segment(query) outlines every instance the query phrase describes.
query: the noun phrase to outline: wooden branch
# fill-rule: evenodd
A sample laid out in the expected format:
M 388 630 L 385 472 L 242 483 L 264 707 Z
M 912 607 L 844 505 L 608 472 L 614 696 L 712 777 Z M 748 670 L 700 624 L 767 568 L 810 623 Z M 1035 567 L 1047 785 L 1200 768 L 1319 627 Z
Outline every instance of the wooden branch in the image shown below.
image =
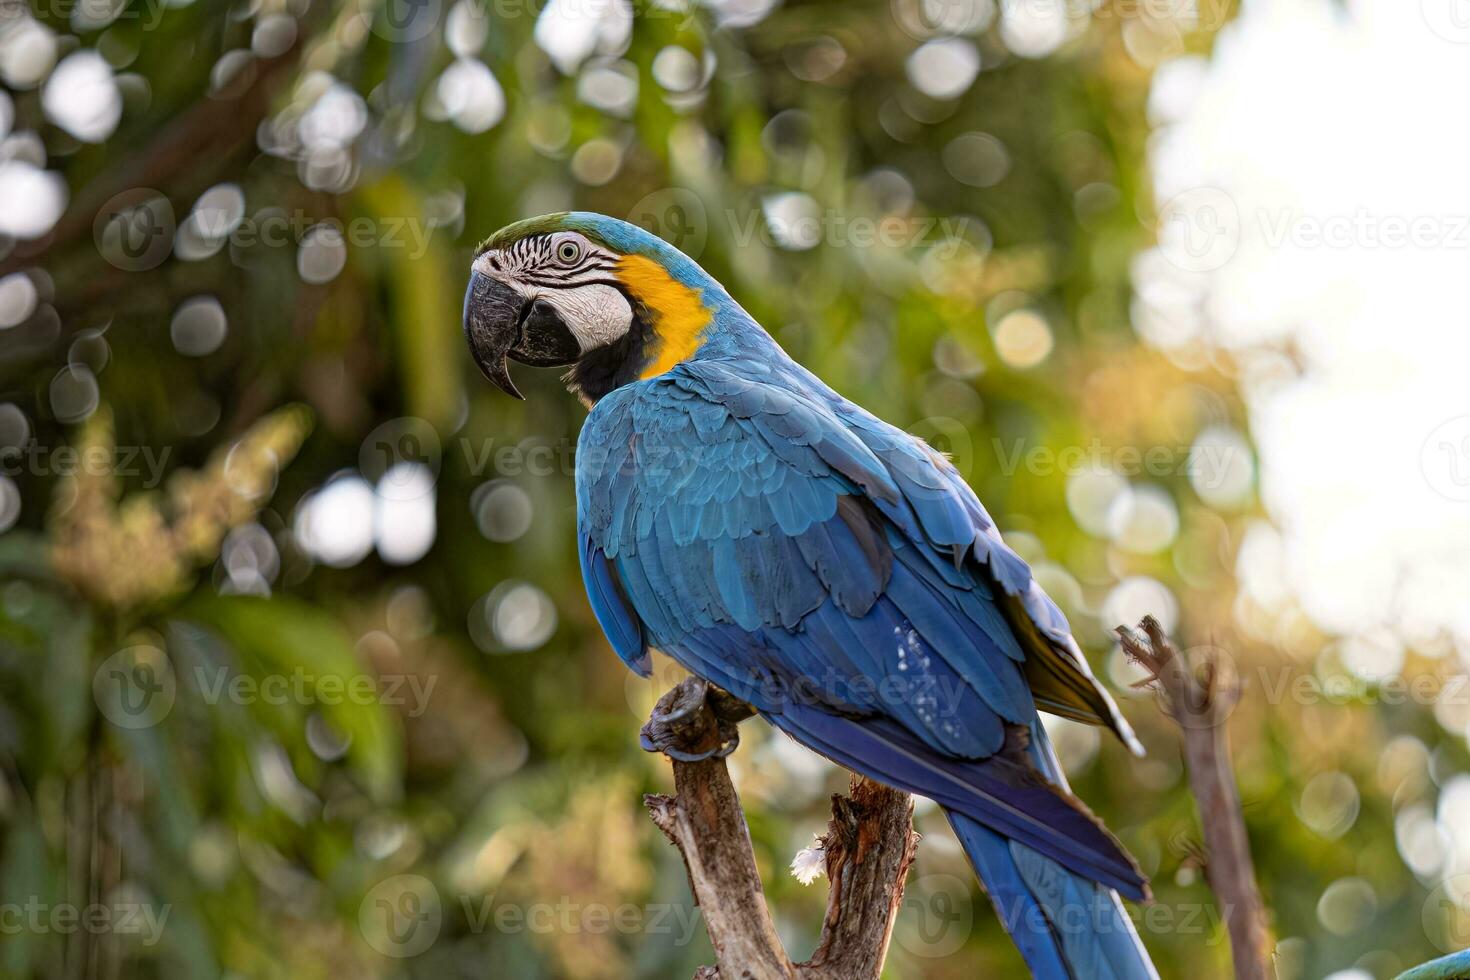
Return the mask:
M 1264 907 L 1254 876 L 1253 862 L 1226 740 L 1225 721 L 1240 693 L 1236 686 L 1222 686 L 1215 661 L 1205 661 L 1198 672 L 1179 653 L 1151 615 L 1141 622 L 1142 635 L 1124 626 L 1116 629 L 1126 654 L 1149 670 L 1165 711 L 1180 727 L 1189 780 L 1203 827 L 1207 856 L 1206 877 L 1219 902 L 1230 936 L 1236 980 L 1264 980 L 1271 975 L 1269 956 L 1270 944 Z
M 853 774 L 847 798 L 834 794 L 828 832 L 821 840 L 830 885 L 827 911 L 820 942 L 810 961 L 798 967 L 802 976 L 844 978 L 880 977 L 910 866 L 914 858 L 919 837 L 912 829 L 913 800 L 906 794 Z
M 653 821 L 680 851 L 719 964 L 701 968 L 695 980 L 827 978 L 834 980 L 879 980 L 918 837 L 912 831 L 912 803 L 908 795 L 853 776 L 849 797 L 833 796 L 833 815 L 822 845 L 831 888 L 819 946 L 809 962 L 793 964 L 777 935 L 766 904 L 743 813 L 724 760 L 739 742 L 735 724 L 754 712 L 738 700 L 694 677 L 663 695 L 643 731 L 643 747 L 669 755 L 673 764 L 676 795 L 651 794 L 644 799 Z
M 676 796 L 650 795 L 644 798 L 653 821 L 679 849 L 685 863 L 695 901 L 701 910 L 723 976 L 770 980 L 794 977 L 794 969 L 777 935 L 763 897 L 762 886 L 738 798 L 719 750 L 726 743 L 719 720 L 707 702 L 704 684 L 691 677 L 660 699 L 645 733 L 662 721 L 672 737 L 672 744 L 663 743 L 657 734 L 650 735 L 665 750 L 692 756 L 709 752 L 709 757 L 695 761 L 673 760 Z

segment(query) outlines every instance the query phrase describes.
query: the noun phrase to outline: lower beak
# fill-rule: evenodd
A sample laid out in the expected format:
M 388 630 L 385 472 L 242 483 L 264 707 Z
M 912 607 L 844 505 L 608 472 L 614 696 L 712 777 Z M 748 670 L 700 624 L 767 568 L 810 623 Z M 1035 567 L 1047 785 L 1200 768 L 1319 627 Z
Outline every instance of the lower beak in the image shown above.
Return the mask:
M 464 327 L 472 354 L 486 378 L 510 396 L 525 400 L 509 376 L 507 358 L 536 366 L 560 366 L 573 363 L 581 356 L 580 346 L 553 307 L 542 300 L 530 301 L 507 285 L 478 271 L 472 271 L 464 305 Z

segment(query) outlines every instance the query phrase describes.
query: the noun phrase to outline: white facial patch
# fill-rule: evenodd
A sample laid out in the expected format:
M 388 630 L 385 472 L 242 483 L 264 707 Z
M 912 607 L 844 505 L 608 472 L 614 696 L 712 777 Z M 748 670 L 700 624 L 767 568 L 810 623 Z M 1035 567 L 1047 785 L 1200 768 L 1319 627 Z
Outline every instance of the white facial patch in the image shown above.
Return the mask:
M 527 299 L 544 301 L 554 309 L 577 340 L 584 354 L 622 338 L 631 327 L 633 316 L 631 305 L 622 291 L 602 280 L 609 278 L 619 256 L 597 246 L 580 234 L 564 232 L 546 238 L 522 240 L 501 251 L 489 251 L 476 258 L 472 269 L 505 284 Z
M 632 309 L 622 292 L 611 286 L 598 283 L 562 289 L 538 289 L 539 298 L 553 307 L 576 338 L 584 353 L 617 340 L 627 333 L 632 323 Z

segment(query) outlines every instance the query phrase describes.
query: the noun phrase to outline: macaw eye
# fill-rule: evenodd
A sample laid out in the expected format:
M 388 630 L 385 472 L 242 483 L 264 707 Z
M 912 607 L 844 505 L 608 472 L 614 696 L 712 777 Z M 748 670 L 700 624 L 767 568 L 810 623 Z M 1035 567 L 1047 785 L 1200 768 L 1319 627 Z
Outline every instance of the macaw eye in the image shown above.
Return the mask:
M 566 265 L 570 265 L 576 262 L 580 256 L 581 251 L 577 243 L 570 241 L 564 241 L 557 246 L 556 255 L 559 261 Z

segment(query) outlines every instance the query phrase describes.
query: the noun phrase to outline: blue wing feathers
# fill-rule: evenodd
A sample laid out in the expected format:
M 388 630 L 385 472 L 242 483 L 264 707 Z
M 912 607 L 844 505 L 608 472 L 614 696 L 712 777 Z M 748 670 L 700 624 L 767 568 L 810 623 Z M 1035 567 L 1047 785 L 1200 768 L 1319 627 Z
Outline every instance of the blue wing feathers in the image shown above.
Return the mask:
M 891 561 L 886 563 L 881 555 L 863 545 L 848 525 L 829 521 L 813 525 L 795 539 L 807 568 L 811 569 L 839 609 L 853 617 L 860 617 L 866 614 L 886 587 Z
M 642 628 L 637 616 L 614 577 L 606 556 L 591 540 L 583 538 L 580 554 L 581 565 L 590 603 L 594 614 L 618 656 L 643 677 L 651 673 L 651 661 L 644 642 Z
M 998 643 L 987 634 L 961 622 L 957 612 L 921 581 L 901 565 L 895 572 L 889 585 L 888 596 L 927 641 L 966 682 L 980 694 L 994 711 L 1006 720 L 1015 724 L 1028 724 L 1035 712 L 1030 693 L 1017 663 L 1003 653 Z
M 900 548 L 895 554 L 910 574 L 924 581 L 934 593 L 944 598 L 963 614 L 967 620 L 1008 657 L 1017 662 L 1024 662 L 1026 656 L 1004 616 L 996 606 L 994 598 L 987 589 L 975 588 L 971 579 L 957 585 L 947 576 L 953 573 L 952 566 L 942 565 L 940 569 L 914 555 L 915 548 Z
M 1010 595 L 1022 594 L 1026 591 L 1033 580 L 1029 566 L 996 537 L 983 533 L 975 536 L 973 547 L 977 560 L 988 568 L 992 577 Z

